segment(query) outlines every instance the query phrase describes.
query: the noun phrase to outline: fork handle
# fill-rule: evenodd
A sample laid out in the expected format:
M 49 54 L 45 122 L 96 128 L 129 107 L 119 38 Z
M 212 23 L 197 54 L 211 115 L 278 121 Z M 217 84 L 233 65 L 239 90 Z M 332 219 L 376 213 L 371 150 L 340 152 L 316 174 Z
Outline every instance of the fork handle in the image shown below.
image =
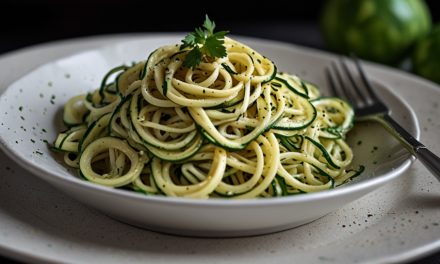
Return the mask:
M 400 141 L 405 144 L 404 145 L 410 152 L 412 154 L 423 163 L 434 176 L 440 181 L 440 158 L 432 152 L 424 145 L 416 139 L 405 129 L 399 124 L 389 115 L 385 114 L 382 118 L 382 124 L 386 126 L 384 127 L 388 130 Z
M 415 155 L 430 171 L 440 182 L 440 158 L 433 153 L 428 149 L 426 147 L 422 147 L 418 149 L 417 148 Z

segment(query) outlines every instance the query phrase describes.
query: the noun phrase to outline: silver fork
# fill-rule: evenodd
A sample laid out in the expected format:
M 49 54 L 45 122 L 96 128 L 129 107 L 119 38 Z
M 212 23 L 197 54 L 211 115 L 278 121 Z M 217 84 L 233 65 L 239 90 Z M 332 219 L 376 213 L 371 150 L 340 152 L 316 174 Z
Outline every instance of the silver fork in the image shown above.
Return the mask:
M 390 116 L 390 110 L 386 105 L 379 97 L 375 91 L 361 66 L 359 60 L 352 56 L 352 60 L 355 65 L 361 80 L 361 83 L 356 82 L 353 74 L 347 65 L 344 58 L 340 58 L 340 67 L 337 66 L 335 62 L 332 62 L 331 67 L 326 69 L 326 73 L 332 94 L 348 100 L 354 108 L 357 121 L 368 120 L 372 120 L 380 122 L 383 126 L 405 146 L 408 151 L 422 162 L 440 182 L 440 158 L 433 153 L 424 145 L 416 139 L 400 125 Z

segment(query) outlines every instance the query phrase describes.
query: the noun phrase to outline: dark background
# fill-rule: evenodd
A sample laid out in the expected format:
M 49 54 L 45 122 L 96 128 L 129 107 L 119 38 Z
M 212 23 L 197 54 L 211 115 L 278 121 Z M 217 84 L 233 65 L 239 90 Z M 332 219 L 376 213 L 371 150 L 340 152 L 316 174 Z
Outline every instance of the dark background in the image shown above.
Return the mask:
M 195 26 L 201 25 L 204 19 L 204 14 L 208 14 L 217 24 L 219 29 L 230 30 L 232 34 L 269 38 L 317 48 L 325 48 L 319 32 L 319 22 L 320 11 L 324 1 L 320 0 L 293 1 L 288 6 L 282 1 L 269 1 L 264 4 L 247 4 L 240 1 L 229 1 L 207 0 L 201 3 L 182 1 L 176 3 L 160 0 L 154 3 L 163 3 L 163 7 L 153 7 L 150 0 L 137 1 L 129 0 L 86 1 L 82 0 L 49 0 L 37 1 L 15 0 L 1 1 L 0 10 L 0 53 L 35 44 L 50 41 L 91 35 L 136 32 L 192 31 Z M 438 0 L 425 0 L 431 9 L 434 21 L 440 21 L 440 10 Z
M 127 0 L 88 1 L 82 0 L 73 1 L 65 0 L 28 1 L 24 0 L 7 0 L 0 3 L 0 54 L 28 46 L 51 41 L 95 35 L 122 33 L 163 32 L 187 32 L 202 24 L 205 14 L 209 14 L 210 18 L 216 22 L 219 30 L 229 30 L 232 34 L 268 38 L 321 49 L 325 48 L 319 29 L 319 16 L 324 0 L 291 1 L 291 5 L 286 5 L 286 1 L 268 1 L 253 5 L 244 3 L 240 1 L 222 1 L 206 0 L 202 3 L 182 1 L 176 3 L 160 0 L 154 2 L 164 6 L 152 6 L 152 1 L 145 0 L 141 1 Z M 425 0 L 431 11 L 434 22 L 440 23 L 440 0 Z M 417 263 L 440 263 L 440 254 L 419 260 Z

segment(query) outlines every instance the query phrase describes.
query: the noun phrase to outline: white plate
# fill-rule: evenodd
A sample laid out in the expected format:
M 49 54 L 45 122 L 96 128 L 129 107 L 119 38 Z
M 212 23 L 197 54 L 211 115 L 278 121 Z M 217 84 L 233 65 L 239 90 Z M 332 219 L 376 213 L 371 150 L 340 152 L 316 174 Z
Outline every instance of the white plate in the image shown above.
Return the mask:
M 421 223 L 426 224 L 427 230 L 430 230 L 430 232 L 423 232 L 424 226 L 421 227 L 421 229 L 423 236 L 410 236 L 399 244 L 399 246 L 393 242 L 396 242 L 393 237 L 392 226 L 388 225 L 395 222 L 400 223 L 398 218 L 396 221 L 391 220 L 391 223 L 385 223 L 385 227 L 389 228 L 389 236 L 387 233 L 388 231 L 380 229 L 375 232 L 374 227 L 386 220 L 387 212 L 392 209 L 394 205 L 401 205 L 398 202 L 399 198 L 401 198 L 402 192 L 406 191 L 401 187 L 412 187 L 411 182 L 405 185 L 399 184 L 397 187 L 395 186 L 388 191 L 386 187 L 391 185 L 387 185 L 378 191 L 376 191 L 374 196 L 370 195 L 360 200 L 356 201 L 354 205 L 350 205 L 354 208 L 352 212 L 349 208 L 351 207 L 345 207 L 342 209 L 308 225 L 286 232 L 274 235 L 264 237 L 252 238 L 248 238 L 236 240 L 233 240 L 237 242 L 231 244 L 239 244 L 238 247 L 246 251 L 246 244 L 250 243 L 259 245 L 260 249 L 259 251 L 253 251 L 257 259 L 258 260 L 262 261 L 271 257 L 275 257 L 276 256 L 280 258 L 280 260 L 285 259 L 286 261 L 292 252 L 301 252 L 301 248 L 306 249 L 300 256 L 306 260 L 322 260 L 326 259 L 343 260 L 355 260 L 353 259 L 361 260 L 366 258 L 364 250 L 356 250 L 356 248 L 352 248 L 346 252 L 348 254 L 339 255 L 340 251 L 345 251 L 344 245 L 348 247 L 364 246 L 365 248 L 370 249 L 368 252 L 376 250 L 378 254 L 373 256 L 379 257 L 396 256 L 397 253 L 399 253 L 399 249 L 403 252 L 403 248 L 407 248 L 421 250 L 418 252 L 413 252 L 407 256 L 413 256 L 421 252 L 425 252 L 438 246 L 438 222 L 435 226 L 434 222 L 436 218 L 431 218 L 431 216 L 426 216 L 429 212 L 429 210 L 425 210 L 423 220 L 427 218 L 432 219 L 432 220 L 428 226 L 427 222 L 421 221 L 416 221 L 418 216 L 422 215 L 421 213 L 422 208 L 424 208 L 424 205 L 413 206 L 418 210 L 418 214 L 414 209 L 411 213 L 415 216 L 410 217 L 409 212 L 404 221 L 411 220 L 406 223 L 401 223 L 405 226 L 411 226 L 415 227 L 417 222 L 417 226 Z M 117 224 L 117 223 L 107 220 L 105 217 L 91 213 L 85 209 L 74 202 L 68 199 L 49 188 L 43 184 L 30 177 L 22 176 L 27 180 L 22 182 L 21 179 L 13 178 L 11 171 L 14 170 L 15 172 L 14 176 L 17 172 L 24 173 L 14 165 L 5 165 L 10 167 L 10 169 L 4 172 L 7 176 L 10 175 L 12 176 L 4 178 L 7 180 L 11 178 L 13 183 L 15 182 L 17 184 L 11 186 L 17 186 L 15 187 L 22 191 L 16 193 L 25 193 L 18 197 L 24 196 L 23 195 L 32 201 L 34 206 L 26 209 L 34 213 L 16 213 L 22 211 L 18 209 L 11 209 L 12 208 L 16 208 L 12 206 L 5 202 L 2 203 L 2 208 L 7 208 L 10 210 L 6 210 L 6 212 L 12 212 L 12 216 L 18 216 L 19 220 L 24 219 L 31 219 L 33 215 L 35 219 L 40 219 L 42 214 L 44 220 L 55 220 L 55 218 L 52 219 L 51 214 L 58 212 L 57 216 L 66 214 L 66 211 L 62 210 L 55 210 L 52 208 L 46 212 L 44 205 L 48 205 L 51 201 L 57 205 L 57 208 L 65 208 L 66 204 L 69 205 L 74 205 L 71 207 L 75 207 L 76 211 L 70 211 L 75 213 L 79 211 L 81 214 L 84 213 L 80 218 L 86 217 L 87 218 L 91 218 L 90 221 L 87 221 L 88 225 L 79 223 L 75 223 L 77 229 L 73 228 L 77 231 L 67 231 L 62 235 L 50 228 L 40 222 L 36 221 L 35 223 L 31 221 L 31 223 L 38 227 L 38 228 L 42 228 L 43 232 L 39 229 L 38 232 L 33 231 L 39 235 L 38 241 L 39 240 L 53 241 L 48 247 L 45 253 L 48 258 L 56 259 L 62 256 L 69 258 L 73 257 L 75 253 L 78 254 L 77 257 L 84 260 L 89 259 L 94 255 L 90 253 L 92 252 L 100 254 L 100 258 L 104 256 L 102 254 L 105 252 L 103 251 L 107 245 L 113 249 L 117 249 L 110 252 L 105 251 L 109 254 L 103 257 L 107 257 L 115 261 L 117 259 L 121 260 L 126 259 L 125 257 L 129 257 L 133 260 L 136 260 L 137 257 L 147 256 L 151 258 L 152 256 L 157 257 L 163 256 L 162 253 L 165 254 L 170 252 L 168 251 L 176 251 L 176 246 L 180 244 L 176 243 L 175 245 L 175 241 L 186 242 L 188 246 L 179 245 L 176 255 L 183 254 L 188 250 L 189 253 L 191 247 L 197 248 L 194 253 L 199 253 L 199 255 L 195 254 L 195 255 L 188 256 L 188 261 L 203 260 L 204 257 L 208 257 L 210 254 L 211 246 L 217 245 L 226 252 L 230 253 L 229 258 L 225 258 L 220 255 L 214 256 L 220 258 L 216 260 L 233 260 L 234 255 L 236 258 L 239 254 L 234 247 L 229 246 L 230 243 L 219 243 L 211 242 L 207 243 L 202 241 L 213 241 L 211 240 L 205 240 L 201 241 L 197 239 L 193 239 L 191 240 L 183 238 L 177 238 L 171 239 L 166 236 L 161 236 L 157 235 L 161 245 L 162 245 L 166 248 L 169 247 L 169 250 L 163 250 L 156 245 L 154 246 L 151 245 L 153 239 L 151 233 L 144 231 L 136 230 L 126 226 Z M 414 80 L 405 76 L 398 74 L 388 70 L 375 67 L 369 67 L 368 70 L 376 77 L 382 77 L 381 80 L 395 89 L 400 93 L 405 92 L 409 93 L 411 92 L 410 88 L 414 85 L 414 86 L 423 87 L 416 93 L 420 96 L 418 98 L 406 97 L 412 99 L 415 101 L 425 95 L 424 99 L 426 104 L 415 105 L 420 108 L 427 107 L 431 106 L 430 110 L 435 112 L 430 115 L 424 115 L 424 117 L 428 116 L 431 123 L 435 125 L 436 119 L 434 118 L 436 110 L 438 115 L 438 108 L 433 108 L 432 109 L 433 105 L 428 105 L 429 102 L 431 102 L 433 97 L 438 98 L 439 94 L 433 89 L 437 88 L 429 84 L 416 79 Z M 284 45 L 262 41 L 258 41 L 255 46 L 259 45 L 259 47 L 269 49 L 282 49 L 289 50 L 293 57 L 296 61 L 297 68 L 289 69 L 289 70 L 297 72 L 309 79 L 313 79 L 310 77 L 316 76 L 316 74 L 321 72 L 323 66 L 322 62 L 331 58 L 325 55 L 316 52 L 312 52 L 302 49 Z M 26 242 L 23 238 L 27 236 L 20 236 L 21 232 L 18 232 L 13 234 L 14 242 L 22 242 L 20 245 L 14 246 L 14 243 L 4 243 L 1 245 L 7 249 L 20 250 L 28 253 L 33 252 L 34 256 L 44 256 L 39 254 L 35 253 L 37 251 L 30 251 L 28 246 L 31 245 L 30 248 L 34 248 L 37 246 L 31 240 Z M 379 239 L 375 235 L 379 236 L 379 233 L 387 238 L 387 245 L 393 245 L 394 247 L 388 247 L 388 249 L 379 254 L 383 250 L 383 245 L 380 246 Z M 117 241 L 118 237 L 126 242 L 130 240 L 136 241 L 134 246 L 130 249 L 129 247 L 121 246 Z M 42 186 L 49 189 L 52 193 L 46 194 L 46 196 L 41 197 L 41 195 L 38 188 L 36 191 L 34 186 Z M 82 42 L 78 42 L 78 48 L 85 43 L 93 43 L 96 45 L 102 44 L 103 40 L 93 40 L 89 42 L 86 41 Z M 59 228 L 67 229 L 67 224 L 65 225 L 61 224 L 56 221 L 48 221 L 49 225 L 54 225 Z M 77 182 L 75 183 L 71 182 L 71 188 L 76 188 L 75 186 L 82 189 L 85 187 L 83 182 Z M 39 84 L 34 83 L 32 87 L 47 86 L 48 82 L 51 81 L 55 84 L 55 80 L 48 80 Z M 282 65 L 288 63 L 292 57 L 282 57 L 283 61 L 278 61 L 278 65 Z M 312 248 L 319 249 L 320 254 L 306 254 L 307 250 Z M 21 189 L 24 185 L 26 188 L 33 187 L 35 191 L 28 194 Z M 356 185 L 352 185 L 354 186 L 347 187 L 343 190 L 341 189 L 339 193 L 349 193 L 351 192 L 346 190 L 353 190 Z M 84 241 L 89 240 L 88 244 L 91 247 L 78 246 L 79 240 Z M 67 84 L 68 80 L 73 80 L 74 72 L 65 72 L 71 75 L 68 79 L 64 75 L 66 73 L 63 73 L 63 77 L 66 81 Z M 40 198 L 38 198 L 42 200 L 48 196 L 46 201 L 39 202 L 35 201 L 35 193 L 40 194 Z M 85 232 L 88 234 L 79 231 L 89 225 L 90 225 L 94 228 L 92 230 Z M 417 177 L 417 179 L 427 179 L 429 180 L 431 176 L 426 173 L 426 171 L 423 171 L 424 177 Z M 96 187 L 90 187 L 90 186 L 86 188 L 91 188 L 95 191 L 99 189 L 101 193 L 109 193 L 109 192 Z M 33 90 L 34 101 L 39 101 L 39 94 Z M 46 54 L 53 54 L 58 49 L 51 49 L 46 49 Z M 55 102 L 58 100 L 62 98 L 63 94 L 56 95 L 54 102 L 61 104 L 63 102 Z M 149 247 L 145 243 L 149 244 L 153 247 L 152 252 L 145 252 L 145 249 Z M 402 86 L 395 87 L 395 81 L 400 82 L 405 82 L 402 89 Z M 39 175 L 47 179 L 54 179 L 53 175 Z M 204 207 L 209 207 L 213 204 L 206 204 L 202 202 L 198 205 Z M 285 200 L 285 202 L 277 203 L 277 207 L 281 204 L 285 203 L 286 205 L 291 203 L 292 201 Z M 153 203 L 158 202 L 162 203 L 165 201 L 158 199 L 152 199 Z M 17 119 L 16 123 L 21 123 L 20 115 L 17 114 Z M 407 181 L 401 180 L 397 180 L 392 183 L 404 183 Z M 367 227 L 374 232 L 366 232 L 362 231 Z M 20 199 L 11 199 L 16 202 L 19 202 L 18 205 L 23 205 L 23 203 L 20 203 Z M 70 241 L 70 245 L 75 244 L 71 249 L 66 246 L 68 245 L 67 241 Z M 36 128 L 34 132 L 38 136 L 41 131 Z M 46 99 L 46 103 L 50 102 L 50 96 L 46 97 L 42 96 Z M 252 204 L 252 202 L 247 204 L 245 202 L 244 206 L 257 206 Z M 320 79 L 316 82 L 319 84 L 324 84 L 323 80 Z M 100 226 L 105 223 L 106 227 L 101 227 L 102 229 L 96 228 Z M 413 168 L 405 175 L 409 174 L 414 171 L 414 166 Z M 358 242 L 353 244 L 345 242 L 350 240 L 353 242 Z M 87 249 L 88 247 L 89 251 L 85 250 L 87 252 L 81 252 L 81 249 Z M 25 152 L 28 154 L 36 150 L 35 149 Z M 134 198 L 130 195 L 123 195 L 131 199 Z M 380 203 L 380 208 L 376 208 L 375 204 Z M 10 56 L 3 60 L 10 59 L 7 63 L 11 63 Z M 402 228 L 399 229 L 398 226 L 394 226 L 396 230 L 402 230 Z M 432 188 L 436 188 L 432 186 L 427 187 L 433 192 Z M 172 255 L 166 260 L 173 260 Z M 27 120 L 31 120 L 35 121 L 37 120 L 27 118 L 23 116 Z M 11 145 L 16 143 L 12 141 L 8 141 Z M 58 45 L 64 48 L 69 45 Z M 266 202 L 266 205 L 271 205 L 272 202 Z M 72 221 L 66 221 L 69 222 L 69 226 L 72 226 Z M 305 63 L 304 58 L 308 58 L 307 63 Z M 48 232 L 52 237 L 46 237 Z M 267 50 L 270 51 L 265 53 L 273 57 L 275 56 L 267 53 L 271 51 Z M 9 67 L 15 65 L 12 63 L 8 65 Z M 67 98 L 69 95 L 66 93 L 70 92 L 65 90 Z M 366 233 L 360 237 L 359 236 L 360 233 Z M 103 236 L 103 238 L 96 238 L 96 236 Z M 104 242 L 109 240 L 104 238 L 110 238 L 110 242 Z M 55 247 L 59 250 L 50 250 Z M 37 154 L 37 156 L 32 156 L 33 158 L 41 156 Z M 26 54 L 22 54 L 22 57 L 26 57 Z M 435 152 L 437 146 L 433 146 Z M 436 235 L 434 241 L 432 235 Z M 144 242 L 141 246 L 138 242 Z M 337 220 L 339 220 L 339 225 L 336 224 Z M 344 240 L 340 241 L 341 238 L 347 238 Z M 425 246 L 428 245 L 427 247 L 421 248 L 420 246 Z M 2 131 L 2 136 L 6 134 L 6 130 L 4 134 Z M 374 180 L 370 180 L 367 182 L 374 182 Z M 434 189 L 434 193 L 439 191 Z M 63 197 L 61 202 L 58 200 L 62 199 L 59 197 Z M 186 202 L 181 202 L 186 206 Z M 124 232 L 128 232 L 130 234 L 124 234 Z M 58 237 L 53 237 L 56 233 Z M 90 241 L 91 236 L 92 237 L 95 238 Z M 65 221 L 66 216 L 62 217 Z M 22 133 L 23 135 L 27 135 L 27 133 Z M 62 179 L 62 181 L 66 181 L 67 177 L 66 179 Z M 108 205 L 111 202 L 106 201 Z M 210 213 L 216 213 L 214 210 Z M 16 224 L 17 221 L 11 221 Z M 279 254 L 280 252 L 284 252 L 284 254 Z M 285 66 L 281 66 L 281 68 L 285 68 Z M 410 82 L 409 86 L 406 82 Z M 51 200 L 51 199 L 55 198 L 55 201 Z M 241 205 L 236 207 L 239 209 Z M 57 242 L 61 242 L 59 246 Z M 15 64 L 16 66 L 21 65 L 19 64 Z M 14 217 L 12 217 L 12 220 L 15 220 Z M 69 238 L 73 238 L 74 243 L 73 241 Z M 16 110 L 17 113 L 21 111 Z M 44 113 L 44 109 L 39 109 L 43 111 Z M 30 143 L 30 137 L 25 139 L 29 139 Z M 57 184 L 55 181 L 51 182 Z M 335 194 L 329 196 L 336 196 Z M 368 222 L 361 222 L 366 220 Z M 268 240 L 272 242 L 267 243 Z M 261 254 L 265 252 L 268 254 Z M 354 221 L 356 224 L 351 223 Z M 219 240 L 222 241 L 228 241 L 226 240 Z M 58 48 L 59 51 L 62 48 Z M 40 49 L 38 52 L 42 52 Z M 25 67 L 24 70 L 28 70 Z M 430 111 L 424 111 L 428 113 Z M 33 129 L 30 126 L 29 129 Z M 164 218 L 163 221 L 167 221 Z M 6 228 L 1 230 L 7 230 Z M 310 231 L 310 237 L 308 234 Z M 52 240 L 55 238 L 55 242 Z M 293 242 L 296 245 L 292 245 Z M 52 254 L 48 254 L 49 251 Z M 61 251 L 64 254 L 60 254 Z M 134 252 L 136 254 L 130 254 Z M 413 210 L 414 208 L 409 207 Z M 272 254 L 269 252 L 273 251 Z M 54 192 L 56 194 L 51 194 Z M 13 198 L 16 196 L 11 196 Z M 180 209 L 176 207 L 175 209 Z M 270 209 L 269 207 L 265 209 Z M 268 213 L 266 210 L 264 212 Z M 417 244 L 418 246 L 413 246 Z M 43 157 L 46 157 L 44 154 Z M 307 199 L 314 200 L 309 198 Z M 368 243 L 369 240 L 371 243 Z M 41 250 L 41 247 L 38 248 Z M 43 47 L 43 51 L 45 50 Z M 8 186 L 7 184 L 4 186 Z M 20 217 L 24 215 L 24 217 Z M 374 223 L 372 226 L 372 222 Z M 190 206 L 194 207 L 193 205 Z M 372 215 L 369 217 L 367 216 Z M 372 240 L 368 239 L 371 238 Z M 253 42 L 247 42 L 252 43 Z M 342 226 L 345 225 L 345 227 Z M 115 230 L 111 229 L 117 229 Z M 278 239 L 274 238 L 280 238 Z M 82 245 L 82 243 L 79 244 Z M 289 252 L 289 254 L 286 253 Z M 399 256 L 402 257 L 402 255 Z

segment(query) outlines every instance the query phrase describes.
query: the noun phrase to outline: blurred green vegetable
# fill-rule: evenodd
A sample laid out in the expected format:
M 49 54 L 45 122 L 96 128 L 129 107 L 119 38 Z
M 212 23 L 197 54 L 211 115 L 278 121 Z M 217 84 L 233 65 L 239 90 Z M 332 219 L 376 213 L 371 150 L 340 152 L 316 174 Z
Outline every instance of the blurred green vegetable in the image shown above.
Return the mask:
M 412 61 L 414 72 L 424 77 L 436 82 L 440 84 L 440 24 L 435 26 L 435 27 L 429 35 L 425 37 L 418 41 L 414 50 L 412 58 Z
M 342 53 L 353 53 L 362 58 L 382 63 L 391 64 L 397 63 L 406 55 L 413 44 L 420 38 L 424 36 L 430 31 L 431 25 L 431 17 L 428 8 L 423 0 L 328 0 L 324 6 L 321 21 L 322 30 L 324 38 L 330 49 Z

